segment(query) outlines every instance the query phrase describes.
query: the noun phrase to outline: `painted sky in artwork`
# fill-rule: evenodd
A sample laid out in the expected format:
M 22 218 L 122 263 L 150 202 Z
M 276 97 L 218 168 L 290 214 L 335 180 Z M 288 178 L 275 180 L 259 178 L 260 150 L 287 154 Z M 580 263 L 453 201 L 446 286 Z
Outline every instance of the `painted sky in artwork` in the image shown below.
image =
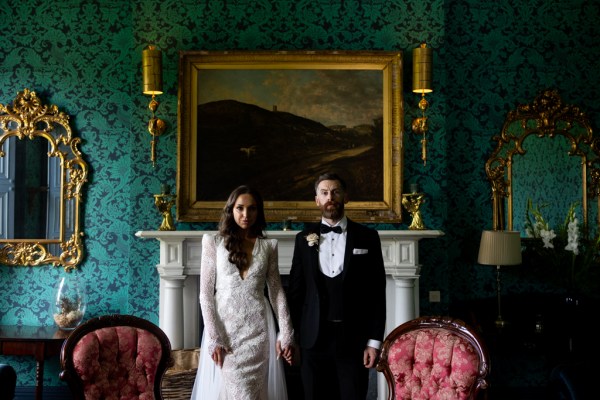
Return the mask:
M 336 125 L 345 125 L 349 127 L 364 124 L 373 124 L 373 119 L 382 117 L 383 105 L 383 72 L 375 70 L 326 70 L 322 69 L 290 70 L 285 69 L 241 70 L 207 69 L 198 71 L 198 104 L 221 100 L 233 100 L 256 105 L 271 111 L 275 105 L 280 112 L 287 112 L 319 122 L 327 126 Z

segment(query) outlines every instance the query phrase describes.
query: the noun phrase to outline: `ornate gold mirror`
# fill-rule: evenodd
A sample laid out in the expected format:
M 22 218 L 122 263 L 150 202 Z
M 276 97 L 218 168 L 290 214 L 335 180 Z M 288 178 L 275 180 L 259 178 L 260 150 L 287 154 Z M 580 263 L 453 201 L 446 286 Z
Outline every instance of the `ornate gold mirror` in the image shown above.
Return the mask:
M 576 106 L 564 104 L 557 90 L 548 89 L 540 93 L 531 104 L 522 104 L 508 113 L 500 134 L 491 139 L 498 144 L 484 166 L 492 187 L 494 229 L 519 231 L 524 232 L 528 200 L 535 204 L 547 204 L 546 211 L 551 222 L 562 223 L 571 204 L 578 203 L 578 213 L 583 226 L 583 232 L 589 235 L 596 233 L 600 222 L 598 217 L 600 173 L 599 164 L 600 156 L 598 139 L 594 137 L 588 117 Z
M 79 149 L 80 139 L 72 136 L 68 115 L 58 110 L 57 105 L 44 105 L 34 91 L 26 89 L 18 93 L 12 105 L 0 105 L 0 263 L 15 266 L 33 266 L 49 264 L 63 267 L 68 271 L 78 266 L 83 256 L 82 233 L 79 224 L 79 217 L 82 188 L 87 179 L 88 168 Z

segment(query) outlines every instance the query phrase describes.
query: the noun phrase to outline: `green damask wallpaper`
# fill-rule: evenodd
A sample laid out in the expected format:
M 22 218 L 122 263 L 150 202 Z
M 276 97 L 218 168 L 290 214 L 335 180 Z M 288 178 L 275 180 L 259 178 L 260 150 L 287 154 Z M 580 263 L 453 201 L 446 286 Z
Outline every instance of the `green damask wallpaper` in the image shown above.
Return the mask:
M 10 103 L 18 92 L 27 87 L 72 116 L 73 132 L 83 139 L 82 150 L 91 169 L 84 200 L 83 223 L 86 256 L 78 272 L 89 284 L 88 317 L 113 312 L 130 313 L 158 322 L 157 257 L 158 242 L 135 238 L 135 231 L 155 229 L 161 222 L 151 200 L 163 182 L 175 187 L 177 152 L 178 51 L 185 50 L 288 50 L 319 49 L 403 51 L 404 60 L 411 60 L 411 50 L 424 40 L 434 49 L 434 92 L 429 96 L 430 138 L 428 164 L 421 165 L 419 138 L 410 132 L 410 122 L 418 113 L 418 96 L 404 90 L 405 108 L 404 168 L 405 184 L 418 183 L 428 196 L 422 212 L 426 227 L 445 231 L 444 238 L 420 242 L 422 267 L 420 285 L 422 314 L 445 313 L 455 301 L 495 296 L 494 270 L 475 264 L 481 231 L 492 224 L 491 192 L 484 173 L 484 163 L 491 150 L 491 137 L 500 130 L 505 114 L 518 103 L 530 102 L 537 93 L 548 86 L 558 88 L 565 102 L 581 105 L 597 127 L 600 120 L 598 95 L 600 47 L 595 39 L 600 6 L 597 1 L 570 0 L 561 2 L 505 0 L 490 2 L 471 0 L 275 0 L 135 1 L 83 0 L 54 1 L 25 0 L 4 5 L 0 10 L 0 104 Z M 48 308 L 54 285 L 64 273 L 59 267 L 0 267 L 0 324 L 52 325 Z M 146 131 L 148 98 L 141 93 L 141 51 L 150 43 L 163 49 L 164 89 L 158 114 L 167 121 L 168 131 L 159 139 L 157 167 L 150 165 L 150 137 Z M 29 359 L 0 356 L 16 367 L 20 386 L 33 386 L 36 374 Z M 55 358 L 46 364 L 44 383 L 48 386 L 62 386 L 57 378 L 58 362 Z M 508 273 L 505 284 L 506 291 L 528 291 L 531 284 Z M 178 224 L 178 229 L 213 229 L 215 224 Z M 441 290 L 442 303 L 428 303 L 428 290 Z M 410 62 L 405 63 L 405 88 L 411 88 Z M 407 229 L 407 225 L 380 224 L 377 229 Z

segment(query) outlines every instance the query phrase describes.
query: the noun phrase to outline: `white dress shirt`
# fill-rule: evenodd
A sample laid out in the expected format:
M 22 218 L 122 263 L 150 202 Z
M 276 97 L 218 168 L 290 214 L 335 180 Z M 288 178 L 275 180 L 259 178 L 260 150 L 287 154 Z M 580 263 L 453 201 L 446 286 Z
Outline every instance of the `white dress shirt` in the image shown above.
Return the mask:
M 341 234 L 333 232 L 325 233 L 320 234 L 319 253 L 319 263 L 321 272 L 328 277 L 334 278 L 343 271 L 343 266 L 346 242 L 347 230 L 347 218 L 344 216 L 335 226 L 339 226 L 343 229 Z M 321 223 L 328 226 L 333 226 L 322 220 Z

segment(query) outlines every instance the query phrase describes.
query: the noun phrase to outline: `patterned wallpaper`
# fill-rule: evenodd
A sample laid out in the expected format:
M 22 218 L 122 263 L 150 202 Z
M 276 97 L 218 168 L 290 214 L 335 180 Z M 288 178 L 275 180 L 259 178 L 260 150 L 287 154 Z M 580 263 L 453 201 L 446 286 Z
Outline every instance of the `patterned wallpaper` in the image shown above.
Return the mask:
M 23 0 L 0 8 L 0 104 L 11 103 L 18 91 L 28 88 L 71 115 L 75 134 L 83 138 L 82 150 L 91 169 L 84 200 L 83 223 L 86 256 L 77 273 L 88 282 L 88 317 L 113 312 L 130 313 L 158 322 L 157 261 L 158 242 L 135 238 L 135 231 L 156 229 L 161 222 L 151 200 L 163 182 L 176 186 L 178 55 L 179 50 L 280 50 L 321 49 L 402 51 L 406 60 L 411 60 L 411 50 L 424 40 L 434 49 L 434 91 L 431 96 L 429 161 L 425 167 L 421 164 L 419 138 L 409 131 L 410 121 L 417 113 L 418 96 L 405 89 L 404 183 L 418 183 L 428 196 L 422 212 L 426 227 L 445 231 L 444 238 L 421 242 L 422 277 L 420 284 L 422 313 L 445 313 L 452 302 L 464 299 L 494 296 L 493 270 L 475 266 L 481 229 L 491 228 L 492 214 L 489 188 L 483 166 L 491 147 L 490 137 L 500 130 L 506 112 L 518 103 L 529 102 L 544 87 L 557 87 L 566 102 L 578 104 L 591 115 L 593 126 L 598 126 L 600 103 L 597 95 L 600 45 L 595 41 L 599 8 L 598 2 L 570 0 L 560 2 L 504 0 L 493 2 L 443 0 L 225 0 L 186 1 L 178 0 L 70 0 L 50 2 Z M 64 273 L 59 267 L 0 267 L 0 324 L 52 325 L 48 308 L 55 284 Z M 159 116 L 167 121 L 168 131 L 159 139 L 156 169 L 150 163 L 150 137 L 146 130 L 148 98 L 141 93 L 141 51 L 149 43 L 163 49 L 165 95 L 159 96 Z M 36 375 L 29 360 L 0 356 L 16 367 L 20 385 L 33 385 Z M 47 363 L 44 384 L 58 387 L 56 358 Z M 531 285 L 510 275 L 506 276 L 506 291 L 528 291 Z M 428 303 L 428 290 L 442 290 L 442 303 Z M 213 229 L 216 224 L 181 224 L 176 229 Z M 377 229 L 406 229 L 407 224 L 380 224 Z M 404 83 L 410 88 L 412 66 L 405 64 Z

